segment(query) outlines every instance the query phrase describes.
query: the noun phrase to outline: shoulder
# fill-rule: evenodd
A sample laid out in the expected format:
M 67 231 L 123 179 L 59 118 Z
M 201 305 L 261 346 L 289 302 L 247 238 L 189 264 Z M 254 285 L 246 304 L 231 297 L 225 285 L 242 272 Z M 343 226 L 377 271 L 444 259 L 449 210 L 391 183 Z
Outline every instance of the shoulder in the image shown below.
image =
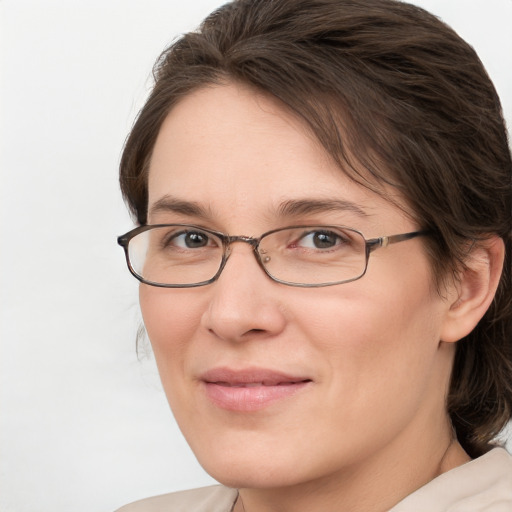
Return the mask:
M 512 457 L 504 448 L 495 448 L 486 454 L 468 463 L 458 467 L 441 475 L 406 498 L 393 508 L 389 512 L 408 512 L 412 510 L 416 512 L 426 512 L 450 510 L 450 512 L 512 512 Z
M 238 494 L 236 489 L 228 488 L 220 485 L 212 486 L 166 494 L 145 499 L 129 504 L 120 508 L 115 512 L 220 512 L 230 512 L 236 499 Z

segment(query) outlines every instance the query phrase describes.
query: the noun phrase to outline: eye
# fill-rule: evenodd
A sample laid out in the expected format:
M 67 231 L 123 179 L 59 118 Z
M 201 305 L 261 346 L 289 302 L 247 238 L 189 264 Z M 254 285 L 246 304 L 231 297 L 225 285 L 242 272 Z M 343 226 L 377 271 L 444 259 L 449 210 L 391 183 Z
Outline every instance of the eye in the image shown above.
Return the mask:
M 194 249 L 212 246 L 216 246 L 214 239 L 204 232 L 198 231 L 189 231 L 175 234 L 168 240 L 167 245 L 172 245 L 179 248 L 184 249 Z
M 340 234 L 333 231 L 321 231 L 317 230 L 305 234 L 296 242 L 296 246 L 309 249 L 331 249 L 344 243 L 348 240 Z

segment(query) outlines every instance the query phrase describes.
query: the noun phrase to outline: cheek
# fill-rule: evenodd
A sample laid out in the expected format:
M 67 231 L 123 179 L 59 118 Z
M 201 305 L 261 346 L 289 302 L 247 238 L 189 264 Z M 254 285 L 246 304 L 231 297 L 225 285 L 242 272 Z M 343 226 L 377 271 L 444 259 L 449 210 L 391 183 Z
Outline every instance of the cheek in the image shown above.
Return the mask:
M 347 353 L 364 358 L 371 357 L 375 354 L 379 357 L 391 351 L 406 350 L 410 347 L 424 346 L 423 340 L 433 340 L 437 335 L 440 317 L 435 297 L 431 297 L 429 291 L 417 289 L 411 290 L 396 288 L 391 293 L 387 288 L 383 291 L 378 287 L 368 290 L 357 288 L 357 281 L 349 291 L 348 287 L 342 294 L 333 289 L 331 294 L 324 293 L 311 300 L 306 297 L 300 310 L 304 313 L 297 315 L 297 320 L 307 332 L 310 339 L 317 339 L 324 349 L 334 354 L 339 353 L 340 358 Z
M 200 312 L 197 301 L 189 300 L 187 290 L 175 290 L 141 285 L 139 292 L 140 305 L 145 327 L 153 349 L 164 388 L 169 378 L 175 378 L 181 374 L 179 370 L 183 365 L 192 337 L 200 321 Z
M 397 417 L 418 402 L 435 380 L 437 384 L 436 369 L 441 318 L 436 298 L 431 296 L 428 290 L 418 288 L 414 290 L 395 288 L 391 295 L 388 289 L 381 293 L 378 286 L 368 293 L 355 287 L 344 291 L 344 298 L 324 297 L 322 301 L 316 301 L 315 308 L 307 308 L 309 321 L 302 324 L 309 340 L 316 340 L 314 349 L 320 360 L 324 361 L 332 394 L 331 404 L 346 405 L 345 414 L 351 412 L 355 423 L 361 425 L 360 418 L 379 410 L 388 416 L 392 407 L 390 397 L 402 397 L 393 403 L 404 411 L 397 411 Z

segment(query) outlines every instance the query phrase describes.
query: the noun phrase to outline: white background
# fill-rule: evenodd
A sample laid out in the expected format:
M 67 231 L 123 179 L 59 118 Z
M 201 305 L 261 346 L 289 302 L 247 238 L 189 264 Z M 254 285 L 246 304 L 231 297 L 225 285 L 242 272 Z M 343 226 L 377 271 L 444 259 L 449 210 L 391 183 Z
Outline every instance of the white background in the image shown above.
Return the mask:
M 3 512 L 109 512 L 124 503 L 153 494 L 202 485 L 212 481 L 200 469 L 178 431 L 167 406 L 150 353 L 135 354 L 135 336 L 139 321 L 136 281 L 129 275 L 115 237 L 133 227 L 118 192 L 117 169 L 122 143 L 150 87 L 151 66 L 160 52 L 177 34 L 194 28 L 206 14 L 222 2 L 215 0 L 174 1 L 170 0 L 0 0 L 1 95 L 0 274 L 1 323 L 0 508 Z M 500 93 L 508 121 L 512 126 L 512 0 L 420 0 L 416 2 L 441 16 L 477 49 Z

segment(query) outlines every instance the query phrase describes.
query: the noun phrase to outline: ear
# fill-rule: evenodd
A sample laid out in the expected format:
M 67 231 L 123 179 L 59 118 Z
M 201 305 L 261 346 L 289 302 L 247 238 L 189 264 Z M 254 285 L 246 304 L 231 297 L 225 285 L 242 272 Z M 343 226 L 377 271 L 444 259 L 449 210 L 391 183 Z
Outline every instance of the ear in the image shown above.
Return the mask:
M 459 272 L 457 282 L 452 283 L 453 293 L 448 294 L 451 298 L 442 328 L 441 340 L 445 342 L 455 342 L 463 338 L 473 330 L 484 315 L 492 302 L 500 280 L 503 266 L 505 249 L 503 240 L 497 236 L 493 236 L 485 240 L 476 242 L 465 261 L 466 267 Z

